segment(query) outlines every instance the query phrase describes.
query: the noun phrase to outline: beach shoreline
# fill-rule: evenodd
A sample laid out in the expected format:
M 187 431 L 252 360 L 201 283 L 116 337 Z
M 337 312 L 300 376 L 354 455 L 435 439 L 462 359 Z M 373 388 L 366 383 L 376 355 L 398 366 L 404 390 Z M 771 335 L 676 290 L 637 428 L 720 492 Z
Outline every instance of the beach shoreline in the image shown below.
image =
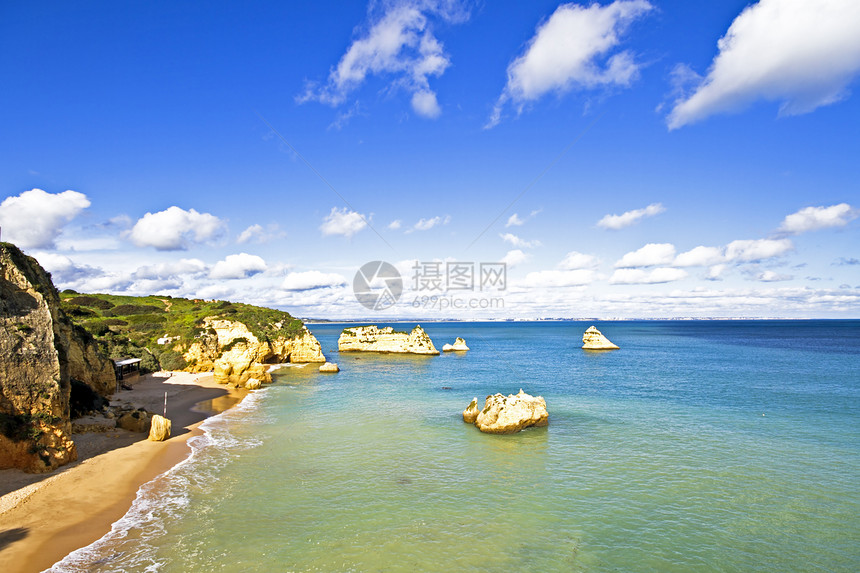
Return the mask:
M 187 439 L 203 433 L 199 428 L 202 421 L 239 403 L 247 394 L 247 390 L 230 388 L 215 382 L 211 373 L 161 372 L 140 377 L 130 389 L 111 396 L 112 403 L 125 402 L 158 414 L 162 412 L 165 391 L 168 397 L 167 416 L 172 421 L 173 436 L 165 442 L 150 442 L 145 435 L 120 430 L 104 433 L 73 434 L 80 453 L 77 461 L 50 474 L 33 475 L 16 470 L 0 470 L 0 569 L 7 573 L 28 573 L 47 569 L 73 551 L 91 544 L 110 531 L 112 525 L 129 510 L 141 486 L 183 461 L 191 452 Z

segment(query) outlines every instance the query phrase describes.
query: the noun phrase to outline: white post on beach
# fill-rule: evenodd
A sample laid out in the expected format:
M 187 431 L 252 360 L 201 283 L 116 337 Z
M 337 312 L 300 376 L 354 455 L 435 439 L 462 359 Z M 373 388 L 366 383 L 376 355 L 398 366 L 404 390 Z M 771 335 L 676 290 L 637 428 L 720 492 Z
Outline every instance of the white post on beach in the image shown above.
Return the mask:
M 164 402 L 163 415 L 166 419 L 167 400 L 167 392 L 165 392 L 164 397 Z

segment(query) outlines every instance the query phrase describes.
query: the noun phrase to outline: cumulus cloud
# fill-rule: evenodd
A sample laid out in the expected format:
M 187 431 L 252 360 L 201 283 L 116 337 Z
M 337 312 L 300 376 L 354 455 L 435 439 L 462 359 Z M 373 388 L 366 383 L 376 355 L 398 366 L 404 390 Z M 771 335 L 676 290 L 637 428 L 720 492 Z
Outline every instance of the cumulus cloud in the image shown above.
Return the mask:
M 519 249 L 515 249 L 510 251 L 504 256 L 500 262 L 504 263 L 507 267 L 512 268 L 521 264 L 527 261 L 531 256 Z
M 324 219 L 323 224 L 319 227 L 324 236 L 335 235 L 342 235 L 350 238 L 368 225 L 367 220 L 362 214 L 354 211 L 350 211 L 346 208 L 340 209 L 334 206 L 330 213 Z
M 289 273 L 281 284 L 281 288 L 288 291 L 302 291 L 341 286 L 347 284 L 345 279 L 342 276 L 335 273 L 325 273 L 314 270 L 309 271 Z
M 208 268 L 204 262 L 198 259 L 179 259 L 181 260 L 149 265 L 145 265 L 138 268 L 131 276 L 136 279 L 166 279 L 183 275 L 198 275 L 206 272 Z
M 139 247 L 153 247 L 161 251 L 186 250 L 191 244 L 203 242 L 214 239 L 222 234 L 226 226 L 224 221 L 209 213 L 199 213 L 193 208 L 187 211 L 176 206 L 172 206 L 165 210 L 154 213 L 147 213 L 137 221 L 128 234 L 131 241 Z
M 382 3 L 383 13 L 371 14 L 368 30 L 351 44 L 336 66 L 331 70 L 325 85 L 308 84 L 305 93 L 296 99 L 301 103 L 312 100 L 336 106 L 343 103 L 349 94 L 360 87 L 370 75 L 391 78 L 393 89 L 401 88 L 411 93 L 411 104 L 414 111 L 423 117 L 434 118 L 441 113 L 436 94 L 430 87 L 430 78 L 441 76 L 452 62 L 434 33 L 431 18 L 438 18 L 447 22 L 464 21 L 469 15 L 455 0 L 402 0 Z M 371 9 L 381 4 L 371 3 Z
M 841 257 L 831 264 L 839 266 L 847 266 L 860 265 L 860 259 L 852 258 Z
M 846 225 L 852 220 L 858 217 L 859 212 L 846 203 L 842 203 L 830 206 L 807 207 L 785 217 L 780 227 L 781 231 L 792 234 L 796 234 L 833 227 L 841 227 Z
M 512 214 L 508 219 L 505 225 L 506 229 L 512 226 L 520 226 L 524 225 L 526 221 L 533 218 L 543 210 L 541 209 L 537 209 L 532 211 L 529 215 L 524 218 L 519 216 L 519 214 L 517 213 Z
M 235 279 L 242 279 L 265 271 L 267 267 L 265 262 L 261 257 L 244 253 L 228 255 L 225 259 L 216 263 L 209 274 L 209 278 L 222 280 Z
M 725 253 L 726 259 L 730 261 L 747 262 L 753 262 L 775 257 L 782 255 L 794 249 L 793 243 L 788 239 L 759 239 L 755 240 L 739 240 L 733 241 L 727 245 Z
M 52 279 L 55 285 L 63 285 L 77 283 L 83 280 L 104 275 L 104 270 L 84 264 L 77 264 L 73 260 L 66 256 L 55 253 L 43 252 L 38 252 L 33 254 L 42 267 L 52 275 Z
M 630 226 L 644 218 L 654 216 L 665 211 L 665 208 L 659 203 L 653 203 L 644 208 L 629 211 L 625 212 L 620 215 L 608 214 L 597 222 L 597 226 L 607 229 L 616 230 Z
M 526 103 L 534 101 L 551 92 L 562 94 L 576 88 L 588 89 L 606 86 L 628 86 L 638 75 L 639 66 L 629 51 L 617 51 L 622 35 L 631 22 L 652 9 L 652 5 L 644 0 L 618 0 L 606 6 L 594 3 L 587 7 L 572 3 L 560 5 L 549 19 L 539 25 L 523 53 L 511 62 L 507 70 L 507 84 L 497 102 L 486 127 L 492 127 L 499 123 L 505 105 L 510 101 L 521 111 Z
M 669 129 L 675 129 L 718 113 L 740 111 L 758 100 L 779 101 L 781 115 L 802 114 L 847 98 L 849 84 L 860 72 L 860 36 L 856 27 L 860 18 L 860 4 L 855 0 L 761 0 L 744 9 L 718 43 L 719 52 L 705 77 L 689 96 L 678 100 L 667 118 Z
M 523 286 L 537 288 L 552 288 L 576 286 L 581 286 L 591 284 L 596 278 L 596 271 L 589 269 L 577 269 L 575 270 L 547 270 L 528 273 L 521 285 Z
M 615 263 L 615 268 L 643 267 L 663 265 L 667 265 L 672 263 L 675 257 L 675 249 L 674 245 L 667 243 L 655 244 L 657 243 L 650 243 L 637 250 L 625 254 L 620 260 Z
M 14 243 L 23 248 L 53 248 L 55 240 L 62 231 L 65 225 L 91 204 L 85 194 L 70 190 L 55 194 L 48 193 L 40 189 L 33 189 L 16 196 L 7 197 L 0 205 L 0 226 L 4 234 L 2 239 Z
M 722 280 L 722 276 L 727 267 L 727 264 L 717 264 L 710 267 L 707 272 L 705 276 L 706 280 L 716 281 Z
M 237 239 L 237 244 L 242 244 L 250 241 L 253 239 L 261 240 L 264 236 L 264 230 L 262 226 L 258 224 L 255 224 L 248 227 L 240 233 Z
M 572 251 L 566 255 L 564 259 L 558 265 L 560 269 L 567 270 L 574 270 L 594 268 L 599 264 L 599 260 L 595 256 Z
M 659 267 L 650 270 L 639 268 L 620 268 L 615 270 L 609 280 L 610 284 L 655 284 L 671 282 L 683 279 L 687 276 L 687 272 L 682 269 L 665 267 Z
M 394 220 L 386 227 L 390 230 L 399 230 L 402 226 L 402 221 L 398 219 L 399 220 Z
M 437 216 L 430 218 L 421 218 L 411 229 L 406 232 L 410 233 L 416 231 L 426 231 L 440 225 L 447 225 L 451 219 L 450 215 L 446 215 L 445 217 Z
M 542 245 L 539 240 L 533 240 L 531 241 L 525 240 L 511 233 L 505 233 L 499 235 L 504 241 L 510 244 L 515 247 L 526 248 L 530 248 Z
M 725 257 L 723 255 L 722 249 L 716 247 L 698 246 L 689 251 L 679 254 L 675 259 L 673 265 L 678 267 L 705 266 L 715 265 L 724 261 Z
M 774 282 L 787 281 L 793 279 L 794 277 L 790 275 L 781 274 L 771 270 L 766 270 L 756 275 L 756 280 L 763 282 Z

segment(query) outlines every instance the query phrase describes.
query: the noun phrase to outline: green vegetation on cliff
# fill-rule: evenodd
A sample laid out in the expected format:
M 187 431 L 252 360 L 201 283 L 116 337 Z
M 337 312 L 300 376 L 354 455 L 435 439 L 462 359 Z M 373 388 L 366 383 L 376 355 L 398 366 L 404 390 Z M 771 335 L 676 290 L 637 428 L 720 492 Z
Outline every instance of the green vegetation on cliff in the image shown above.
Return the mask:
M 286 312 L 239 303 L 153 296 L 140 297 L 102 294 L 80 294 L 68 289 L 60 294 L 62 308 L 66 315 L 92 335 L 99 344 L 106 355 L 113 359 L 136 357 L 142 359 L 141 368 L 150 371 L 159 369 L 180 370 L 187 366 L 181 354 L 173 349 L 177 344 L 190 344 L 203 330 L 203 319 L 210 317 L 241 322 L 261 341 L 273 340 L 279 337 L 294 338 L 302 333 L 303 322 Z M 158 344 L 158 339 L 166 337 L 175 339 L 166 344 Z

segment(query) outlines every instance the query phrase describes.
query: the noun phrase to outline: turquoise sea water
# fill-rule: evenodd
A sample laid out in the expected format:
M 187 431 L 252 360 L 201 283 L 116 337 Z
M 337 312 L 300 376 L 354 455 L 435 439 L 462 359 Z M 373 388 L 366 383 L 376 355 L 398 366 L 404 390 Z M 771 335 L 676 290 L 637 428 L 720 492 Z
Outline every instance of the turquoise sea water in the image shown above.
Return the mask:
M 472 351 L 431 357 L 336 353 L 336 339 L 343 325 L 311 325 L 329 359 L 340 364 L 340 374 L 320 375 L 314 366 L 284 368 L 270 387 L 252 394 L 238 407 L 203 423 L 207 434 L 193 440 L 193 457 L 141 489 L 133 508 L 102 541 L 74 553 L 53 568 L 57 571 L 482 571 L 860 571 L 860 321 L 748 321 L 596 323 L 621 350 L 593 353 L 579 349 L 581 334 L 591 323 L 447 323 L 423 325 L 438 347 L 463 335 Z M 520 390 L 546 397 L 550 426 L 510 436 L 485 435 L 462 422 L 461 413 L 471 398 Z

